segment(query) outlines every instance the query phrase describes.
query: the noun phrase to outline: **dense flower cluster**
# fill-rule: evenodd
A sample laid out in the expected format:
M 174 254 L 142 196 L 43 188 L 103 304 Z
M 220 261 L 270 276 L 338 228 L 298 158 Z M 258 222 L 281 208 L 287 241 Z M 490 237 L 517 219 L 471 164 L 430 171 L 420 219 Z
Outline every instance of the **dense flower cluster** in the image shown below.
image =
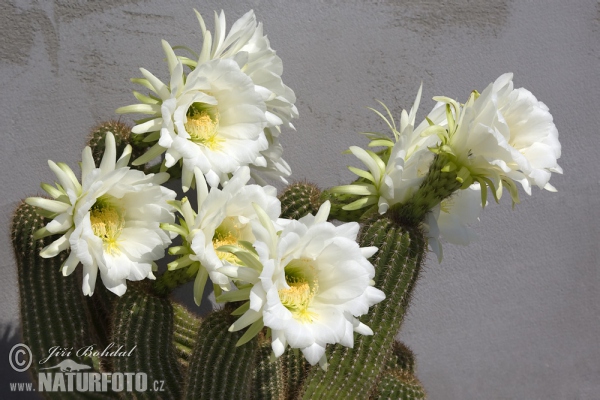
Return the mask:
M 282 63 L 270 44 L 251 10 L 237 21 L 226 35 L 225 14 L 215 15 L 215 34 L 213 39 L 201 16 L 197 13 L 204 39 L 200 54 L 193 53 L 194 58 L 178 57 L 167 41 L 162 42 L 170 73 L 170 82 L 165 84 L 148 71 L 141 69 L 144 78 L 134 80 L 153 92 L 148 96 L 134 91 L 136 97 L 142 103 L 119 108 L 117 113 L 142 113 L 150 116 L 139 121 L 132 131 L 137 134 L 147 134 L 145 140 L 154 144 L 150 151 L 133 163 L 143 164 L 165 152 L 164 166 L 169 169 L 181 161 L 183 187 L 186 192 L 192 184 L 195 168 L 200 169 L 211 187 L 227 181 L 232 173 L 242 166 L 252 167 L 254 178 L 264 184 L 261 176 L 284 179 L 291 174 L 290 166 L 281 158 L 282 150 L 278 137 L 282 126 L 293 127 L 290 121 L 298 116 L 294 92 L 281 81 Z M 188 74 L 186 67 L 192 70 Z
M 552 172 L 563 173 L 557 162 L 561 149 L 556 128 L 547 107 L 525 88 L 513 89 L 512 74 L 503 74 L 480 94 L 474 91 L 464 105 L 446 97 L 435 97 L 438 102 L 423 122 L 415 128 L 415 118 L 421 95 L 421 88 L 410 112 L 402 111 L 398 128 L 388 108 L 389 118 L 376 111 L 385 121 L 393 133 L 393 138 L 374 133 L 366 133 L 371 139 L 371 147 L 383 146 L 384 150 L 377 153 L 354 146 L 349 150 L 367 166 L 368 171 L 349 167 L 361 179 L 353 184 L 334 188 L 334 192 L 360 195 L 360 199 L 346 206 L 348 210 L 365 208 L 376 204 L 379 213 L 384 214 L 391 206 L 405 203 L 423 183 L 435 154 L 449 161 L 442 167 L 448 171 L 457 171 L 457 179 L 464 190 L 442 201 L 427 217 L 426 225 L 430 246 L 441 262 L 442 254 L 439 235 L 453 243 L 467 245 L 476 234 L 466 225 L 478 220 L 481 208 L 477 206 L 477 199 L 481 197 L 480 205 L 485 206 L 488 186 L 497 201 L 501 197 L 503 187 L 507 188 L 514 203 L 520 202 L 514 181 L 519 182 L 529 195 L 532 185 L 551 191 L 556 191 L 549 181 Z
M 133 92 L 140 103 L 120 108 L 116 112 L 147 114 L 131 130 L 152 146 L 131 164 L 140 166 L 162 155 L 162 164 L 151 166 L 156 175 L 128 167 L 132 148 L 129 144 L 118 159 L 113 133 L 106 133 L 104 153 L 100 165 L 96 166 L 89 146 L 82 152 L 81 183 L 67 164 L 48 162 L 59 183 L 41 186 L 53 199 L 33 197 L 26 200 L 52 221 L 35 233 L 35 239 L 58 234 L 57 238 L 40 252 L 42 257 L 53 257 L 66 250 L 71 250 L 62 267 L 63 275 L 70 275 L 81 262 L 83 266 L 83 294 L 93 295 L 98 271 L 105 286 L 119 296 L 125 294 L 127 280 L 155 279 L 156 261 L 162 257 L 177 235 L 182 243 L 167 250 L 174 257 L 161 279 L 182 272 L 195 280 L 193 294 L 199 306 L 208 281 L 212 282 L 217 302 L 243 302 L 234 314 L 240 317 L 230 326 L 230 331 L 246 330 L 237 345 L 252 339 L 266 326 L 275 358 L 281 356 L 288 346 L 302 351 L 309 364 L 327 366 L 325 351 L 328 344 L 354 345 L 354 334 L 371 335 L 375 332 L 357 319 L 387 296 L 375 286 L 375 269 L 369 260 L 379 249 L 358 245 L 359 216 L 355 222 L 333 225 L 330 201 L 309 199 L 317 212 L 295 220 L 281 218 L 282 205 L 273 186 L 267 186 L 264 178 L 284 180 L 292 171 L 282 158 L 281 127 L 293 128 L 291 121 L 298 116 L 294 92 L 281 81 L 282 65 L 251 10 L 232 25 L 227 33 L 224 13 L 216 14 L 214 37 L 197 12 L 203 39 L 199 53 L 187 48 L 193 58 L 178 55 L 166 40 L 162 44 L 171 78 L 167 84 L 142 67 L 143 78 L 133 80 L 151 91 L 149 95 Z M 420 124 L 415 123 L 422 92 L 420 87 L 411 110 L 402 111 L 398 125 L 384 104 L 388 117 L 375 110 L 390 128 L 392 136 L 366 132 L 377 152 L 352 145 L 350 152 L 366 165 L 366 170 L 349 167 L 360 178 L 352 184 L 334 188 L 328 194 L 354 195 L 344 210 L 367 210 L 380 214 L 392 213 L 421 196 L 423 213 L 417 221 L 427 231 L 429 247 L 442 259 L 441 239 L 466 246 L 476 235 L 468 225 L 478 220 L 489 188 L 497 200 L 507 188 L 515 204 L 519 201 L 515 181 L 530 195 L 532 185 L 554 192 L 549 182 L 552 172 L 562 173 L 557 163 L 561 149 L 556 128 L 547 107 L 525 89 L 514 89 L 511 74 L 504 74 L 480 93 L 473 92 L 464 105 L 447 97 L 436 97 L 438 103 Z M 160 185 L 172 178 L 167 172 L 180 172 L 183 191 L 196 187 L 197 200 L 194 208 L 187 197 L 177 200 L 175 192 Z M 437 181 L 444 180 L 444 191 L 436 187 Z

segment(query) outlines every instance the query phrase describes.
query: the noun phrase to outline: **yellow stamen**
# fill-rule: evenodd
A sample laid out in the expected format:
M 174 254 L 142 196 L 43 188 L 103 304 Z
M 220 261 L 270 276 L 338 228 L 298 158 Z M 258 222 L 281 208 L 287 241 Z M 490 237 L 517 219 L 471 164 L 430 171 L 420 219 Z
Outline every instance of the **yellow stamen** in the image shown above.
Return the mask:
M 234 236 L 230 234 L 224 237 L 216 235 L 213 239 L 213 246 L 215 250 L 221 246 L 230 245 L 237 245 L 238 239 Z M 234 265 L 240 264 L 237 258 L 234 254 L 227 252 L 216 251 L 216 254 L 221 260 L 226 261 Z
M 90 220 L 93 233 L 103 241 L 104 248 L 107 252 L 112 253 L 119 252 L 117 241 L 125 225 L 124 213 L 115 206 L 100 199 L 91 207 Z
M 300 260 L 294 260 L 286 266 L 286 281 L 289 285 L 289 289 L 280 289 L 278 292 L 281 303 L 293 314 L 294 318 L 304 323 L 312 323 L 317 314 L 309 310 L 313 299 L 318 291 L 318 283 L 315 269 L 311 264 L 311 260 L 302 259 Z
M 219 118 L 218 110 L 198 110 L 192 107 L 188 112 L 187 121 L 184 125 L 186 130 L 190 136 L 191 141 L 199 145 L 205 146 L 211 150 L 217 150 L 221 148 L 221 143 L 225 140 L 218 136 Z

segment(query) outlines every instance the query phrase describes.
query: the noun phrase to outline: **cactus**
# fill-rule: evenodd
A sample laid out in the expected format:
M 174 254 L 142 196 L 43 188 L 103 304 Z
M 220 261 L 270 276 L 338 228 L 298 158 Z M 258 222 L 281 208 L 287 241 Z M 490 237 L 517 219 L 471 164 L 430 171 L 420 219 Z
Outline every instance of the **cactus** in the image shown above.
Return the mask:
M 297 349 L 293 349 L 286 352 L 280 357 L 281 361 L 284 365 L 284 369 L 286 381 L 286 394 L 288 399 L 297 399 L 302 392 L 304 383 L 311 367 L 302 354 Z
M 187 371 L 191 357 L 197 338 L 197 333 L 201 323 L 200 318 L 196 316 L 185 308 L 185 307 L 174 302 L 173 306 L 174 314 L 174 324 L 173 341 L 178 358 L 179 363 L 183 371 Z
M 77 361 L 88 365 L 92 364 L 100 370 L 100 360 L 96 357 L 78 357 L 73 354 L 67 355 L 57 354 L 41 365 L 38 362 L 49 356 L 49 349 L 56 346 L 67 349 L 78 349 L 92 345 L 99 339 L 93 325 L 88 322 L 89 311 L 82 294 L 79 280 L 75 274 L 64 278 L 60 272 L 60 267 L 69 254 L 63 253 L 55 258 L 45 259 L 39 256 L 40 250 L 57 238 L 49 237 L 38 240 L 33 240 L 33 233 L 45 225 L 49 221 L 37 214 L 34 207 L 22 202 L 14 213 L 11 231 L 12 242 L 18 269 L 21 313 L 23 332 L 23 342 L 31 349 L 32 361 L 31 365 L 33 381 L 36 381 L 40 367 L 51 367 L 68 358 L 77 358 Z M 115 398 L 109 394 L 90 393 L 90 398 Z M 61 398 L 78 398 L 77 393 L 61 393 Z
M 372 398 L 379 399 L 393 399 L 408 400 L 425 399 L 426 395 L 420 383 L 412 374 L 408 373 L 401 369 L 392 369 L 384 373 L 378 385 L 376 395 Z
M 390 368 L 398 368 L 409 373 L 413 374 L 415 366 L 414 355 L 410 349 L 404 344 L 400 342 L 396 341 L 393 346 L 393 356 L 390 360 L 389 364 Z
M 312 369 L 307 379 L 303 398 L 368 398 L 375 390 L 375 384 L 384 370 L 386 363 L 393 355 L 394 338 L 399 330 L 414 286 L 420 269 L 425 250 L 425 241 L 422 233 L 418 227 L 403 227 L 385 216 L 366 222 L 360 235 L 360 243 L 362 247 L 377 246 L 379 250 L 373 263 L 376 270 L 375 282 L 377 287 L 384 291 L 386 299 L 372 308 L 360 321 L 373 328 L 374 336 L 358 336 L 352 349 L 337 345 L 329 356 L 330 365 L 326 372 L 319 369 Z
M 132 145 L 132 160 L 142 155 L 148 146 L 138 135 L 131 135 L 131 127 L 119 121 L 110 120 L 110 121 L 101 123 L 92 129 L 88 139 L 88 145 L 92 150 L 92 154 L 97 166 L 100 162 L 104 153 L 104 145 L 105 137 L 107 132 L 112 132 L 114 136 L 117 150 L 117 154 L 122 154 L 123 151 L 128 144 Z
M 180 369 L 177 355 L 173 341 L 173 326 L 174 312 L 171 303 L 168 299 L 157 297 L 147 292 L 145 285 L 139 285 L 135 288 L 132 284 L 127 292 L 116 301 L 113 319 L 112 341 L 124 347 L 130 354 L 125 357 L 116 357 L 113 362 L 115 372 L 145 372 L 148 376 L 148 382 L 163 381 L 162 387 L 163 391 L 159 393 L 147 392 L 137 393 L 138 397 L 145 398 L 176 398 L 180 396 L 183 378 Z
M 247 399 L 251 398 L 252 388 L 252 377 L 257 350 L 257 341 L 253 340 L 242 346 L 236 347 L 237 342 L 244 333 L 240 332 L 229 333 L 228 329 L 235 319 L 229 314 L 233 311 L 229 305 L 224 310 L 213 312 L 203 322 L 198 332 L 198 338 L 189 364 L 188 375 L 183 398 L 190 399 Z
M 298 219 L 308 214 L 315 214 L 318 210 L 322 202 L 320 198 L 321 192 L 317 187 L 317 186 L 307 182 L 300 182 L 289 185 L 279 197 L 281 204 L 281 218 Z
M 91 298 L 84 298 L 80 290 L 81 268 L 67 278 L 60 275 L 60 266 L 69 253 L 65 252 L 54 258 L 43 259 L 36 254 L 54 238 L 33 241 L 33 232 L 49 222 L 36 214 L 34 207 L 23 203 L 16 212 L 13 224 L 13 243 L 18 262 L 25 342 L 31 344 L 35 362 L 52 346 L 82 347 L 91 343 L 102 349 L 112 342 L 131 352 L 128 357 L 81 360 L 93 363 L 96 370 L 104 372 L 146 372 L 150 386 L 155 381 L 163 381 L 162 392 L 136 392 L 138 398 L 219 398 L 278 399 L 317 398 L 423 398 L 424 393 L 414 375 L 414 361 L 410 350 L 394 341 L 419 271 L 425 243 L 417 223 L 406 225 L 407 220 L 394 213 L 381 217 L 374 216 L 371 210 L 343 210 L 344 206 L 356 200 L 355 196 L 324 191 L 309 183 L 296 183 L 288 187 L 280 197 L 283 217 L 300 218 L 309 213 L 315 214 L 324 200 L 331 201 L 331 217 L 344 221 L 363 219 L 364 225 L 359 238 L 362 247 L 376 246 L 380 249 L 374 262 L 376 286 L 385 292 L 387 299 L 374 307 L 361 320 L 375 331 L 375 336 L 357 336 L 353 350 L 336 345 L 328 348 L 329 368 L 327 372 L 310 366 L 298 349 L 289 350 L 277 359 L 273 359 L 268 330 L 260 332 L 257 339 L 236 347 L 243 332 L 227 332 L 235 318 L 229 314 L 234 310 L 233 303 L 211 314 L 203 322 L 187 309 L 167 298 L 174 288 L 194 279 L 195 271 L 188 269 L 165 271 L 157 280 L 131 283 L 123 297 L 117 297 L 100 284 Z M 115 134 L 118 147 L 124 148 L 130 139 L 128 126 L 110 121 L 96 128 L 89 142 L 96 160 L 102 157 L 104 136 L 109 130 Z M 91 396 L 101 398 L 112 397 L 112 393 Z M 64 307 L 48 307 L 47 304 L 64 304 Z
M 256 356 L 255 367 L 253 371 L 253 380 L 252 399 L 270 400 L 290 398 L 287 395 L 287 387 L 285 366 L 282 359 L 272 360 L 271 342 L 262 336 L 258 338 L 260 343 Z
M 393 355 L 388 361 L 387 368 L 383 373 L 377 385 L 377 387 L 372 397 L 374 399 L 400 399 L 404 400 L 425 399 L 425 392 L 420 383 L 414 376 L 414 356 L 411 350 L 404 344 L 396 341 L 393 346 Z

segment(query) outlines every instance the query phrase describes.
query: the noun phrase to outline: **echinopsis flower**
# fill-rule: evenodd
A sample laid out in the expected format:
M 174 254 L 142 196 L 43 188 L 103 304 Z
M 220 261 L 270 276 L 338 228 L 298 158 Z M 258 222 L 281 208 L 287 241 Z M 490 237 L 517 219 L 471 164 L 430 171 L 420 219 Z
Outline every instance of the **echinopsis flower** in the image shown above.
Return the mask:
M 80 262 L 83 266 L 83 294 L 92 296 L 98 271 L 105 286 L 119 296 L 126 292 L 126 280 L 136 281 L 148 278 L 153 279 L 154 261 L 163 257 L 165 248 L 171 243 L 170 237 L 159 226 L 161 222 L 173 222 L 175 216 L 166 201 L 175 199 L 175 192 L 161 186 L 169 177 L 167 173 L 149 174 L 127 168 L 131 152 L 130 145 L 126 148 L 120 158 L 116 160 L 116 146 L 112 133 L 107 133 L 105 152 L 100 165 L 96 168 L 90 147 L 85 148 L 82 155 L 82 179 L 81 184 L 66 164 L 49 161 L 50 168 L 56 175 L 59 183 L 56 188 L 43 183 L 43 187 L 55 200 L 36 197 L 28 198 L 27 203 L 38 207 L 53 220 L 35 234 L 36 238 L 57 234 L 63 235 L 41 251 L 40 255 L 46 258 L 55 256 L 64 250 L 71 249 L 70 254 L 61 268 L 65 276 L 71 274 Z
M 364 180 L 362 182 L 356 182 L 350 185 L 335 187 L 332 192 L 355 194 L 364 197 L 343 208 L 348 210 L 364 208 L 377 203 L 379 214 L 384 214 L 392 205 L 403 202 L 411 196 L 423 180 L 433 156 L 428 147 L 436 144 L 435 136 L 422 137 L 421 135 L 429 125 L 425 121 L 415 128 L 416 113 L 420 102 L 421 92 L 421 86 L 410 112 L 402 111 L 400 121 L 401 126 L 397 127 L 389 109 L 381 103 L 388 113 L 388 117 L 373 109 L 386 123 L 392 132 L 393 138 L 373 132 L 363 133 L 371 139 L 370 147 L 377 146 L 384 146 L 384 150 L 378 153 L 355 146 L 350 147 L 350 152 L 366 165 L 368 171 L 352 167 L 348 168 L 354 173 Z M 435 119 L 439 119 L 439 112 L 435 111 L 430 116 Z
M 385 299 L 384 293 L 373 287 L 374 267 L 367 259 L 378 250 L 374 247 L 360 248 L 356 241 L 359 227 L 357 223 L 347 223 L 337 227 L 326 221 L 329 213 L 329 202 L 325 202 L 315 216 L 308 215 L 298 220 L 280 220 L 275 225 L 260 208 L 256 206 L 260 222 L 253 223 L 255 253 L 247 251 L 234 252 L 246 265 L 224 267 L 220 270 L 234 279 L 252 284 L 251 290 L 245 289 L 248 310 L 229 328 L 234 331 L 251 326 L 240 341 L 244 342 L 252 337 L 264 326 L 270 327 L 272 336 L 272 348 L 275 356 L 279 357 L 288 346 L 300 349 L 310 364 L 320 363 L 322 367 L 326 366 L 325 345 L 339 343 L 348 347 L 353 347 L 354 331 L 368 336 L 374 332 L 356 318 L 366 313 L 369 307 Z M 228 293 L 220 299 L 228 299 Z
M 557 163 L 561 150 L 556 127 L 546 105 L 538 101 L 532 93 L 523 88 L 513 89 L 512 74 L 508 73 L 501 76 L 487 87 L 480 95 L 474 91 L 466 103 L 462 105 L 450 99 L 442 97 L 436 99 L 448 105 L 448 118 L 440 124 L 446 129 L 447 137 L 444 142 L 445 148 L 440 150 L 452 155 L 454 164 L 466 171 L 466 176 L 470 175 L 482 184 L 490 186 L 495 197 L 500 198 L 503 186 L 508 189 L 514 202 L 518 202 L 518 195 L 514 181 L 520 182 L 527 194 L 531 194 L 531 184 L 547 190 L 556 191 L 549 181 L 552 172 L 563 173 Z
M 267 129 L 265 133 L 269 143 L 269 149 L 261 152 L 262 156 L 266 159 L 266 166 L 256 163 L 250 165 L 254 179 L 261 175 L 286 182 L 285 178 L 291 174 L 289 167 L 281 157 L 281 146 L 279 146 L 278 137 L 281 131 L 281 126 L 292 128 L 291 120 L 298 117 L 298 112 L 295 104 L 296 98 L 293 90 L 284 84 L 281 77 L 283 70 L 282 60 L 270 46 L 267 36 L 263 34 L 262 23 L 257 23 L 255 13 L 251 10 L 234 23 L 226 35 L 226 22 L 224 13 L 215 14 L 214 24 L 215 28 L 214 39 L 211 43 L 211 33 L 207 30 L 202 16 L 196 11 L 201 28 L 204 40 L 197 64 L 199 65 L 207 60 L 221 58 L 232 58 L 237 61 L 242 71 L 251 78 L 255 86 L 256 91 L 261 94 L 266 106 Z M 195 67 L 195 63 L 189 61 L 188 65 Z
M 428 246 L 437 257 L 440 264 L 443 257 L 442 245 L 439 239 L 441 238 L 452 244 L 465 246 L 478 237 L 475 232 L 469 225 L 478 221 L 480 214 L 483 209 L 481 204 L 480 185 L 475 183 L 465 190 L 460 190 L 450 197 L 444 200 L 429 213 L 423 227 L 428 240 Z
M 187 267 L 197 271 L 194 287 L 194 297 L 196 304 L 200 305 L 207 278 L 224 290 L 229 290 L 230 279 L 220 271 L 221 266 L 237 264 L 236 257 L 230 253 L 217 250 L 222 246 L 245 248 L 240 243 L 251 243 L 255 240 L 250 222 L 258 218 L 253 203 L 267 210 L 270 218 L 274 221 L 279 217 L 281 206 L 276 196 L 276 189 L 270 186 L 247 185 L 250 178 L 249 167 L 243 167 L 234 173 L 232 179 L 227 182 L 222 190 L 214 187 L 209 190 L 200 171 L 196 169 L 197 201 L 197 213 L 186 199 L 176 206 L 182 214 L 185 223 L 179 225 L 163 224 L 164 228 L 180 234 L 183 240 L 183 245 L 169 250 L 171 254 L 182 256 L 168 265 L 171 270 Z
M 289 121 L 297 116 L 294 92 L 281 82 L 282 62 L 270 47 L 268 39 L 262 33 L 262 25 L 256 23 L 253 12 L 249 12 L 234 24 L 226 36 L 224 14 L 215 17 L 215 34 L 213 42 L 211 33 L 207 31 L 201 16 L 197 13 L 204 38 L 202 50 L 195 60 L 185 57 L 177 57 L 168 43 L 163 40 L 163 46 L 167 59 L 171 76 L 169 85 L 164 84 L 148 71 L 141 69 L 144 79 L 134 80 L 153 91 L 153 95 L 147 96 L 134 92 L 141 104 L 118 108 L 119 113 L 143 113 L 151 115 L 135 126 L 132 133 L 147 134 L 146 141 L 157 142 L 147 154 L 134 162 L 139 164 L 147 162 L 165 152 L 165 166 L 170 167 L 182 159 L 182 183 L 185 192 L 191 186 L 195 168 L 199 168 L 212 187 L 228 180 L 229 175 L 241 166 L 250 166 L 253 170 L 253 176 L 263 175 L 284 180 L 290 173 L 289 166 L 281 157 L 281 147 L 277 139 L 281 125 L 293 127 Z M 183 72 L 184 64 L 194 70 L 188 74 Z
M 165 151 L 165 166 L 170 167 L 182 159 L 182 184 L 185 191 L 191 186 L 195 168 L 199 168 L 211 186 L 217 186 L 228 179 L 228 175 L 241 166 L 256 162 L 262 150 L 266 150 L 268 146 L 263 130 L 266 125 L 265 105 L 247 75 L 242 72 L 236 62 L 229 59 L 209 61 L 200 65 L 185 77 L 183 73 L 183 64 L 177 59 L 168 43 L 162 42 L 169 64 L 171 81 L 168 87 L 147 71 L 141 70 L 153 91 L 161 100 L 153 100 L 158 104 L 146 105 L 137 105 L 121 108 L 119 112 L 147 112 L 155 117 L 132 128 L 133 133 L 159 132 L 158 141 L 146 154 L 133 162 L 139 164 L 149 161 Z
M 396 124 L 389 109 L 381 102 L 388 114 L 388 118 L 378 111 L 374 110 L 386 123 L 393 134 L 392 138 L 373 132 L 364 133 L 372 140 L 370 146 L 384 146 L 384 150 L 378 153 L 355 146 L 350 146 L 350 152 L 365 164 L 369 171 L 348 167 L 364 181 L 334 188 L 332 192 L 347 193 L 363 196 L 362 198 L 343 208 L 350 210 L 362 208 L 376 204 L 379 214 L 385 214 L 391 206 L 402 204 L 411 198 L 419 187 L 427 174 L 434 155 L 429 149 L 440 143 L 438 136 L 426 134 L 431 125 L 446 123 L 445 107 L 439 102 L 428 115 L 427 120 L 416 126 L 415 119 L 421 96 L 421 87 L 418 92 L 413 106 L 409 112 L 402 110 L 399 126 Z M 481 201 L 473 203 L 474 196 L 480 196 L 480 186 L 476 182 L 468 189 L 457 193 L 436 206 L 428 214 L 423 227 L 428 239 L 429 247 L 437 256 L 440 263 L 442 258 L 442 248 L 439 240 L 440 236 L 451 243 L 466 245 L 475 237 L 474 231 L 466 225 L 477 221 L 482 208 Z
M 551 191 L 555 191 L 554 187 L 548 183 L 552 172 L 563 173 L 557 161 L 561 154 L 561 147 L 558 137 L 558 131 L 547 106 L 538 100 L 531 92 L 524 88 L 513 89 L 512 74 L 508 73 L 501 76 L 484 90 L 479 98 L 483 101 L 488 94 L 494 101 L 498 110 L 498 117 L 493 126 L 496 131 L 501 133 L 503 140 L 498 143 L 510 153 L 510 158 L 496 161 L 509 178 L 519 182 L 527 193 L 531 194 L 531 184 Z

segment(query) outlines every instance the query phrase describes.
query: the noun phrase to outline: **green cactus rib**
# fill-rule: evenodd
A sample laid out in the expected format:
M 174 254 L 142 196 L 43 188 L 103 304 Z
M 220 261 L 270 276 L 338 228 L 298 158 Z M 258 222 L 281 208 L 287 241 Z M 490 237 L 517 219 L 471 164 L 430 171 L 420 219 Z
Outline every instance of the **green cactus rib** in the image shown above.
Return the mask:
M 134 394 L 139 398 L 153 399 L 176 398 L 180 396 L 183 378 L 179 366 L 173 342 L 173 325 L 174 313 L 172 305 L 168 299 L 154 296 L 142 290 L 140 286 L 136 287 L 130 286 L 127 292 L 116 301 L 113 322 L 112 342 L 132 353 L 127 357 L 116 357 L 113 361 L 115 371 L 124 372 L 145 372 L 148 377 L 149 386 L 153 381 L 164 381 L 162 387 L 163 391 L 157 392 L 148 391 Z
M 131 134 L 131 127 L 121 122 L 112 120 L 101 123 L 92 129 L 88 139 L 88 145 L 90 146 L 95 163 L 98 166 L 104 153 L 106 133 L 112 132 L 114 136 L 118 157 L 128 144 L 132 145 L 132 150 L 131 161 L 142 155 L 149 146 L 148 144 L 143 142 L 141 136 Z M 132 165 L 131 168 L 138 168 Z M 142 166 L 137 169 L 144 169 Z
M 251 399 L 253 369 L 258 345 L 256 340 L 252 340 L 242 346 L 236 347 L 236 343 L 242 336 L 244 332 L 228 332 L 228 328 L 236 319 L 229 314 L 233 311 L 228 305 L 224 310 L 213 312 L 203 321 L 198 332 L 198 338 L 189 365 L 187 380 L 185 385 L 184 398 L 189 399 Z
M 426 399 L 426 394 L 421 384 L 412 374 L 400 369 L 394 369 L 385 372 L 378 383 L 377 394 L 372 398 L 381 400 L 385 399 L 396 400 L 394 399 L 407 400 Z
M 316 214 L 322 202 L 320 199 L 321 191 L 316 187 L 318 186 L 305 182 L 300 182 L 289 185 L 279 197 L 281 204 L 281 218 L 298 219 L 308 214 Z
M 114 307 L 114 302 L 117 296 L 104 287 L 104 285 L 98 284 L 95 288 L 93 296 L 85 298 L 86 307 L 89 312 L 89 322 L 97 334 L 98 342 L 96 348 L 105 349 L 109 345 L 111 337 L 111 320 Z M 111 358 L 107 357 L 103 357 L 99 359 L 101 372 L 113 370 Z M 75 271 L 78 281 L 84 280 L 80 268 Z
M 81 289 L 81 280 L 74 274 L 64 278 L 59 270 L 69 253 L 64 252 L 53 258 L 44 259 L 39 256 L 40 250 L 58 237 L 54 236 L 38 240 L 33 240 L 33 233 L 50 222 L 36 213 L 35 207 L 22 203 L 16 209 L 12 222 L 11 235 L 18 271 L 23 342 L 31 349 L 32 361 L 30 370 L 37 387 L 39 368 L 51 367 L 66 359 L 71 359 L 97 368 L 99 360 L 95 358 L 78 357 L 74 354 L 78 349 L 97 344 L 98 338 L 93 326 L 88 322 L 89 314 Z M 49 350 L 56 345 L 72 351 L 70 355 L 56 355 L 40 366 L 39 361 L 49 356 Z M 81 395 L 73 392 L 52 393 L 52 398 L 80 398 Z M 91 398 L 116 398 L 109 393 L 86 393 Z
M 301 352 L 297 349 L 289 349 L 278 359 L 283 363 L 284 369 L 284 377 L 286 380 L 286 399 L 297 399 L 300 395 L 309 370 L 311 367 Z
M 253 380 L 252 399 L 261 400 L 267 400 L 284 399 L 288 398 L 286 394 L 287 390 L 285 371 L 285 366 L 281 357 L 276 360 L 271 360 L 271 355 L 273 354 L 270 341 L 263 339 L 258 348 L 256 355 L 255 366 L 253 372 Z
M 425 250 L 425 242 L 422 232 L 417 228 L 406 228 L 398 225 L 384 216 L 367 222 L 360 234 L 360 246 L 375 246 L 379 248 L 373 263 L 376 269 L 375 286 L 385 292 L 386 299 L 372 308 L 360 321 L 373 328 L 374 336 L 357 335 L 353 349 L 337 345 L 328 357 L 330 365 L 326 372 L 314 367 L 308 376 L 303 399 L 340 398 L 359 399 L 368 398 L 373 392 L 376 384 L 393 354 L 394 337 L 398 332 L 408 305 L 410 296 L 418 275 Z
M 86 304 L 90 313 L 90 319 L 94 326 L 98 334 L 98 338 L 100 341 L 99 345 L 104 347 L 108 344 L 110 337 L 110 323 L 115 301 L 117 296 L 104 287 L 104 285 L 96 285 L 93 296 L 89 297 L 85 297 Z M 78 270 L 78 278 L 82 271 Z
M 390 368 L 398 368 L 406 372 L 413 374 L 415 366 L 414 355 L 410 349 L 404 343 L 396 341 L 394 343 L 392 352 L 393 356 L 390 360 Z
M 424 180 L 413 197 L 403 204 L 397 204 L 391 207 L 390 212 L 391 217 L 399 224 L 403 224 L 415 226 L 422 222 L 427 214 L 432 208 L 461 188 L 462 184 L 457 179 L 457 175 L 455 171 L 443 172 L 442 168 L 446 166 L 449 161 L 447 157 L 442 155 L 436 155 Z
M 197 338 L 197 333 L 201 323 L 201 319 L 189 311 L 183 306 L 173 302 L 174 318 L 174 324 L 173 341 L 178 359 L 180 365 L 183 371 L 187 371 L 189 363 Z

